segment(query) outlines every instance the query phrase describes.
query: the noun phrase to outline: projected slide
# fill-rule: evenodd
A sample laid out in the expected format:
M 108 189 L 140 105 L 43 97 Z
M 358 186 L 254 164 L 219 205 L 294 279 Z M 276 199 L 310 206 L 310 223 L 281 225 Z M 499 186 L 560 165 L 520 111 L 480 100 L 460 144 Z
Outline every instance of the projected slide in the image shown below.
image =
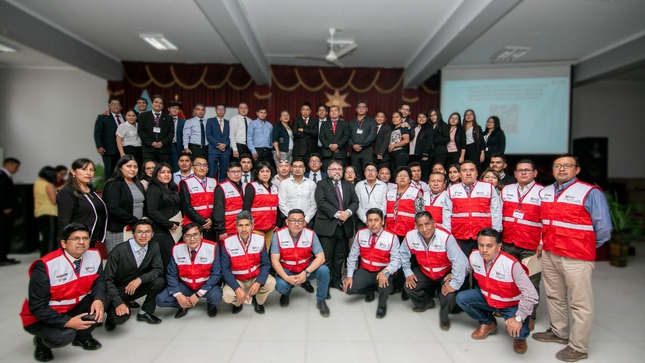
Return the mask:
M 501 74 L 499 68 L 494 71 L 484 69 L 481 75 L 466 79 L 449 79 L 453 70 L 442 73 L 441 110 L 446 120 L 452 112 L 459 112 L 463 117 L 463 112 L 470 107 L 474 110 L 479 124 L 484 129 L 488 116 L 498 116 L 506 136 L 506 154 L 554 154 L 567 152 L 569 141 L 569 130 L 570 80 L 567 69 L 566 75 L 547 77 L 540 75 L 536 77 L 521 77 L 521 75 L 540 73 L 524 69 L 522 73 L 512 68 L 512 76 Z M 460 72 L 456 78 L 462 78 L 466 74 L 473 74 L 472 70 L 464 73 Z M 492 75 L 497 77 L 489 79 L 483 78 Z

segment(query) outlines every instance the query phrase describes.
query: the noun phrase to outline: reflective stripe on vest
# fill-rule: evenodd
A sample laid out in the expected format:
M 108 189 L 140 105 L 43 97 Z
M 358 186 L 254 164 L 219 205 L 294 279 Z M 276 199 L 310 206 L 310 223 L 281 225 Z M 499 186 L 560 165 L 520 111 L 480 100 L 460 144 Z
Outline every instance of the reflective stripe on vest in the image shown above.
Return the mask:
M 228 180 L 226 180 L 218 185 L 222 188 L 225 200 L 224 203 L 224 224 L 225 230 L 228 235 L 236 235 L 237 231 L 235 221 L 236 216 L 242 211 L 243 205 L 243 199 L 238 189 Z

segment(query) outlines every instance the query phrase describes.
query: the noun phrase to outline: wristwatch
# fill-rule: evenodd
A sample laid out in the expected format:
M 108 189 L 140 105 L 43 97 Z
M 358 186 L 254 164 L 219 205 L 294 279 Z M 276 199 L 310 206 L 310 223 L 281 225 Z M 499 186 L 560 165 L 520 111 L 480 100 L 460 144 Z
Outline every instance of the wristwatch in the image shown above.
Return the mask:
M 305 269 L 306 278 L 309 278 L 311 274 L 308 270 Z
M 388 270 L 384 270 L 384 275 L 385 277 L 389 277 L 390 275 L 389 271 Z
M 519 316 L 515 316 L 515 320 L 520 323 L 522 323 L 522 318 Z

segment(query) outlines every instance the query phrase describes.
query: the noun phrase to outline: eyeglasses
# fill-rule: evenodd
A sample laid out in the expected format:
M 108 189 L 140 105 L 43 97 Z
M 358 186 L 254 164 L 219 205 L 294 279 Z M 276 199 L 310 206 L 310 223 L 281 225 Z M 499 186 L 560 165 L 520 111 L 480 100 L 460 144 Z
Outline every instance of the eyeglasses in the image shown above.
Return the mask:
M 368 169 L 364 171 L 367 173 L 371 173 L 369 174 L 373 173 L 376 173 L 377 171 L 372 169 Z
M 516 170 L 518 174 L 528 174 L 534 171 L 531 169 L 518 169 Z
M 297 224 L 301 224 L 305 222 L 305 220 L 303 219 L 296 219 L 298 220 L 293 219 L 289 219 L 287 220 L 291 223 Z
M 304 167 L 304 165 L 293 165 L 292 168 L 297 169 L 305 168 Z
M 110 103 L 109 106 L 120 106 L 120 103 Z
M 146 167 L 145 170 L 153 170 L 156 168 L 154 167 Z
M 145 231 L 135 231 L 135 234 L 140 236 L 144 235 L 148 235 L 152 234 L 152 231 L 147 230 Z
M 240 174 L 243 172 L 240 170 L 229 170 L 228 173 L 235 174 Z
M 90 237 L 80 237 L 76 236 L 74 237 L 70 237 L 66 240 L 69 241 L 76 243 L 82 240 L 84 242 L 88 242 L 90 241 Z
M 193 164 L 194 167 L 199 167 L 208 168 L 208 164 L 198 163 Z
M 318 160 L 310 160 L 309 163 L 314 164 L 318 164 L 321 162 Z
M 571 169 L 575 167 L 577 167 L 577 165 L 573 164 L 554 164 L 553 167 L 554 170 L 567 169 Z
M 365 109 L 368 107 L 366 106 L 357 106 L 358 109 Z
M 341 171 L 344 169 L 340 168 L 330 168 L 327 170 L 334 171 Z
M 199 233 L 195 233 L 191 234 L 184 234 L 184 238 L 187 239 L 197 239 L 199 238 L 201 234 Z

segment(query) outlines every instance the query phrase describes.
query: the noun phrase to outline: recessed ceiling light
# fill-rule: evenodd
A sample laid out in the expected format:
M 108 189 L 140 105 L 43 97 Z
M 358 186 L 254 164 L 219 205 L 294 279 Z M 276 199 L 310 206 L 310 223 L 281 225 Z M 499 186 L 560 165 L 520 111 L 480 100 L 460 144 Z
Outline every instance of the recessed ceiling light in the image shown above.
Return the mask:
M 140 37 L 153 47 L 158 50 L 164 51 L 167 50 L 178 50 L 178 48 L 164 37 L 163 34 L 140 33 Z
M 494 62 L 512 62 L 516 61 L 523 56 L 533 48 L 525 46 L 506 46 L 501 50 L 494 53 L 490 59 Z
M 0 52 L 5 53 L 12 53 L 17 52 L 17 49 L 11 47 L 3 44 L 0 44 Z

